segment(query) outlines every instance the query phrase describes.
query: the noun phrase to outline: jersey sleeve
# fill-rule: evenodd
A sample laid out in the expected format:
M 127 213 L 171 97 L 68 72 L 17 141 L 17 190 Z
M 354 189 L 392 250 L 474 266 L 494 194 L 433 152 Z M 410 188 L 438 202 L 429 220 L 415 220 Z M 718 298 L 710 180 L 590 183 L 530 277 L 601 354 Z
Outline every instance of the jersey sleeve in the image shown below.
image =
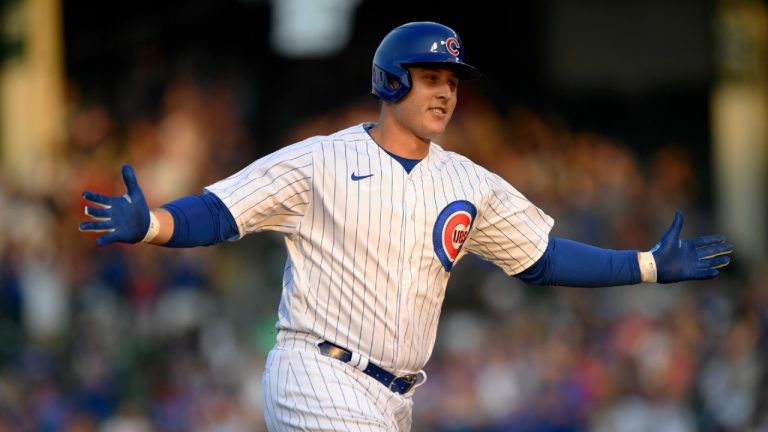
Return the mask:
M 313 167 L 313 143 L 302 142 L 281 149 L 255 161 L 234 175 L 206 187 L 205 191 L 216 195 L 229 209 L 238 227 L 239 237 L 259 231 L 276 231 L 290 234 L 295 232 L 310 204 Z
M 531 202 L 505 180 L 493 173 L 485 172 L 487 189 L 485 198 L 478 210 L 477 219 L 464 248 L 467 252 L 475 254 L 484 259 L 497 265 L 507 274 L 511 276 L 521 272 L 535 263 L 545 252 L 554 220 Z

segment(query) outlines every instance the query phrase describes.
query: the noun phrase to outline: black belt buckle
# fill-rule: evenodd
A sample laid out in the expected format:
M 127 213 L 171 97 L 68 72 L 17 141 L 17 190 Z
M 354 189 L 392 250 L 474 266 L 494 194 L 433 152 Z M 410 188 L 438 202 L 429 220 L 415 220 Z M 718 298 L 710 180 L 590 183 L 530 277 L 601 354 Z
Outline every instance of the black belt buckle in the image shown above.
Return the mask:
M 388 387 L 392 392 L 400 394 L 404 394 L 408 392 L 416 383 L 417 379 L 417 375 L 406 375 L 404 376 L 396 377 L 390 384 Z

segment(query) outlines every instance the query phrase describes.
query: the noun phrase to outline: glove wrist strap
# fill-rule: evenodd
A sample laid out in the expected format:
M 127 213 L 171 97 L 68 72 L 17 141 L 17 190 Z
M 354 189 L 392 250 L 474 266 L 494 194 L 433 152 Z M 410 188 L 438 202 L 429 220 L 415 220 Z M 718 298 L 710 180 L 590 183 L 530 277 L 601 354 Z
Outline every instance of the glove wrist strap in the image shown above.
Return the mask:
M 655 260 L 651 252 L 638 252 L 638 259 L 639 267 L 641 275 L 641 281 L 647 283 L 653 283 L 657 282 L 657 268 Z
M 158 234 L 160 230 L 160 225 L 159 221 L 154 212 L 150 211 L 149 213 L 150 219 L 148 230 L 145 236 L 141 241 L 143 243 L 148 243 L 152 241 Z

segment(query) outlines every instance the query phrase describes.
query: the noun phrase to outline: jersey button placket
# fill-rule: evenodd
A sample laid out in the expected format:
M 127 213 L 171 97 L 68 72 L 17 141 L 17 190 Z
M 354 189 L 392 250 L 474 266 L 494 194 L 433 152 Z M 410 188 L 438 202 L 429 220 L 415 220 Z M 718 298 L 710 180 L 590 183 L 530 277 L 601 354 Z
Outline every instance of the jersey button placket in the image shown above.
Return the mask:
M 413 313 L 413 302 L 417 290 L 412 279 L 418 269 L 413 268 L 416 261 L 417 263 L 416 251 L 418 247 L 417 237 L 420 230 L 416 223 L 416 191 L 414 183 L 411 176 L 407 176 L 405 183 L 405 194 L 404 211 L 406 216 L 405 221 L 405 251 L 407 255 L 407 259 L 404 263 L 402 281 L 405 294 L 402 304 L 403 309 L 401 315 L 401 328 L 408 328 L 407 322 L 412 326 L 414 325 L 412 313 Z M 408 347 L 412 344 L 409 339 L 412 337 L 413 327 L 406 333 L 401 333 L 402 338 L 401 343 L 403 347 Z
M 415 223 L 416 219 L 416 195 L 414 182 L 411 176 L 408 176 L 406 181 L 405 202 L 405 209 L 407 217 L 406 224 L 406 233 L 410 238 L 406 239 L 408 245 L 407 249 L 408 253 L 408 261 L 413 263 L 417 242 L 415 238 L 419 230 Z

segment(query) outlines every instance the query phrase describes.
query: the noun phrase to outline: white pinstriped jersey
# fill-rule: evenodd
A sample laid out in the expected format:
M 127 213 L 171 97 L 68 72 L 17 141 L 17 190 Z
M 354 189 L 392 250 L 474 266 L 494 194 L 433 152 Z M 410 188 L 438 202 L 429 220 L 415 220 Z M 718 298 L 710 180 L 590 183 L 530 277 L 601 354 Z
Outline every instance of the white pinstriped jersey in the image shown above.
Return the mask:
M 312 334 L 359 353 L 396 374 L 416 373 L 423 367 L 432 353 L 438 320 L 451 267 L 466 253 L 473 253 L 499 266 L 511 276 L 534 264 L 546 248 L 553 220 L 503 179 L 461 156 L 432 143 L 427 156 L 408 175 L 400 164 L 373 141 L 362 124 L 325 136 L 312 137 L 259 159 L 237 173 L 206 188 L 225 203 L 235 219 L 241 236 L 264 230 L 284 232 L 288 255 L 285 271 L 277 327 Z

